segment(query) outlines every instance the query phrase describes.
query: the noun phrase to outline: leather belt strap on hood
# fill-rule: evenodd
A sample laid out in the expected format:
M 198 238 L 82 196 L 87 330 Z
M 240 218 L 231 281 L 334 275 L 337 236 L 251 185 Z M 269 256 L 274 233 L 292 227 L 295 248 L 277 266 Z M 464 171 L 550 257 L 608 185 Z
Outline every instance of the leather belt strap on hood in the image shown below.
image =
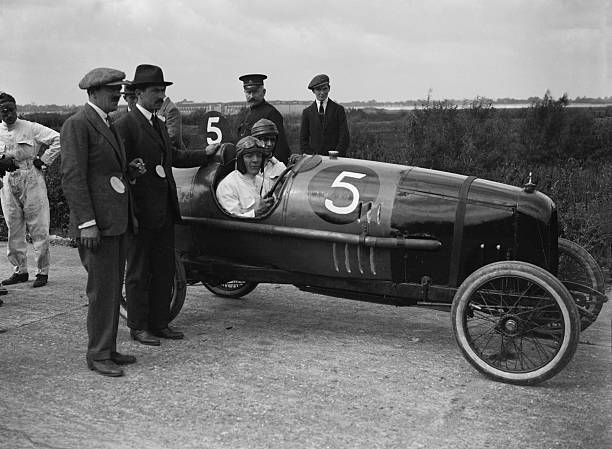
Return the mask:
M 476 178 L 475 176 L 468 176 L 461 186 L 459 193 L 458 202 L 455 216 L 452 247 L 451 258 L 451 262 L 449 272 L 449 285 L 452 287 L 458 287 L 459 278 L 462 256 L 462 252 L 463 236 L 465 216 L 467 199 L 470 187 Z

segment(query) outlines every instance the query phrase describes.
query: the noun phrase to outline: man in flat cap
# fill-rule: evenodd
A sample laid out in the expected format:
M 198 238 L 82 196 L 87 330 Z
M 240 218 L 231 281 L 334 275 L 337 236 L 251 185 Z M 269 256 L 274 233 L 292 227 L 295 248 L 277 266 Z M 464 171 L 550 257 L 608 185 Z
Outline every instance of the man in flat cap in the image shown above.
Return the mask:
M 242 111 L 238 117 L 238 130 L 237 128 L 238 139 L 249 135 L 253 125 L 259 120 L 263 118 L 270 120 L 276 124 L 279 134 L 275 154 L 276 158 L 286 164 L 291 153 L 286 136 L 283 121 L 283 117 L 277 109 L 265 100 L 266 89 L 264 87 L 264 81 L 268 76 L 261 74 L 247 74 L 238 78 L 242 81 L 247 104 L 247 108 Z
M 342 106 L 329 99 L 330 84 L 328 75 L 322 74 L 314 76 L 308 86 L 315 96 L 315 100 L 310 106 L 303 110 L 300 131 L 300 149 L 302 153 L 327 155 L 329 151 L 336 150 L 341 157 L 346 156 L 350 140 L 345 110 Z
M 50 263 L 49 248 L 49 233 L 50 213 L 45 180 L 42 170 L 53 163 L 60 151 L 60 133 L 37 123 L 17 118 L 17 108 L 15 98 L 3 91 L 0 95 L 0 156 L 6 162 L 10 160 L 13 166 L 10 172 L 3 173 L 2 186 L 0 198 L 8 230 L 7 257 L 14 268 L 11 276 L 3 281 L 4 286 L 28 281 L 29 277 L 28 271 L 26 233 L 30 234 L 34 248 L 37 271 L 32 287 L 41 287 L 47 284 Z M 43 147 L 47 147 L 40 158 L 39 153 Z
M 128 324 L 132 338 L 145 345 L 160 346 L 159 338 L 172 339 L 183 339 L 183 333 L 170 328 L 170 307 L 175 270 L 175 255 L 174 226 L 180 219 L 180 214 L 176 186 L 171 167 L 194 167 L 207 164 L 209 149 L 192 151 L 179 150 L 171 144 L 167 129 L 157 116 L 157 112 L 164 102 L 166 87 L 173 83 L 165 80 L 161 67 L 142 63 L 136 69 L 132 83 L 137 97 L 137 103 L 134 109 L 117 121 L 117 130 L 124 143 L 128 158 L 141 158 L 145 161 L 147 172 L 132 185 L 136 217 L 139 224 L 139 232 L 132 239 L 127 256 L 126 291 L 128 310 Z
M 142 160 L 134 159 L 128 165 L 124 147 L 113 127 L 108 114 L 117 109 L 124 72 L 109 68 L 96 68 L 87 73 L 79 83 L 79 87 L 87 91 L 88 101 L 83 108 L 66 120 L 61 130 L 62 144 L 62 187 L 70 209 L 70 233 L 77 240 L 79 255 L 88 275 L 86 291 L 89 300 L 87 317 L 88 343 L 86 359 L 89 368 L 105 376 L 117 377 L 123 375 L 122 365 L 135 363 L 135 357 L 117 352 L 116 343 L 128 234 L 134 231 L 136 227 L 130 189 L 131 182 L 144 172 Z

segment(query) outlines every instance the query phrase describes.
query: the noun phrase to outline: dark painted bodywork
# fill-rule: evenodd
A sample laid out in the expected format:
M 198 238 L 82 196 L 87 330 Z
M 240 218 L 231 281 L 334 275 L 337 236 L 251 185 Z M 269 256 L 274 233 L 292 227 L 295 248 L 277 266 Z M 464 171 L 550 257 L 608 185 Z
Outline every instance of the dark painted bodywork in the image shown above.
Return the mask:
M 177 246 L 191 279 L 204 280 L 240 279 L 257 282 L 291 283 L 307 289 L 333 295 L 401 305 L 413 305 L 419 303 L 450 303 L 455 289 L 468 275 L 481 266 L 500 260 L 520 260 L 540 266 L 556 274 L 557 264 L 557 217 L 554 203 L 543 194 L 508 185 L 444 172 L 357 159 L 314 156 L 302 159 L 286 177 L 273 210 L 260 220 L 231 217 L 220 208 L 213 195 L 218 162 L 198 169 L 174 169 L 183 223 L 176 228 Z

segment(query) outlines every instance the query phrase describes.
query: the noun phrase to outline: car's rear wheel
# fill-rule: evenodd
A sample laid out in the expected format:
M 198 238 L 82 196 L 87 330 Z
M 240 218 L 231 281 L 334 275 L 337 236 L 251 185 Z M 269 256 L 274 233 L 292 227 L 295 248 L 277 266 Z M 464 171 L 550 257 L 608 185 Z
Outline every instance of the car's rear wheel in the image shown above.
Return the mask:
M 574 299 L 581 317 L 581 330 L 585 330 L 589 326 L 596 320 L 602 308 L 604 302 L 605 286 L 605 280 L 603 272 L 595 260 L 584 248 L 577 244 L 561 237 L 558 242 L 559 256 L 558 272 L 557 277 L 562 281 L 568 281 L 571 283 L 581 284 L 597 292 L 602 294 L 600 295 L 588 291 L 582 291 L 570 284 L 565 284 Z
M 171 293 L 172 297 L 170 305 L 170 321 L 172 321 L 179 313 L 183 307 L 186 296 L 186 291 L 187 285 L 185 269 L 184 265 L 178 253 L 175 253 L 175 274 Z M 125 284 L 124 282 L 123 293 L 120 302 L 120 315 L 127 320 L 127 297 L 125 291 Z
M 462 284 L 455 294 L 451 312 L 453 330 L 458 344 L 464 356 L 477 370 L 495 380 L 520 385 L 532 385 L 553 377 L 569 363 L 578 346 L 580 323 L 579 315 L 570 293 L 560 280 L 542 268 L 518 260 L 489 264 L 472 273 Z
M 242 297 L 253 291 L 258 285 L 256 282 L 252 282 L 237 280 L 231 280 L 218 283 L 214 283 L 202 281 L 203 285 L 210 291 L 216 295 L 227 298 L 237 299 Z

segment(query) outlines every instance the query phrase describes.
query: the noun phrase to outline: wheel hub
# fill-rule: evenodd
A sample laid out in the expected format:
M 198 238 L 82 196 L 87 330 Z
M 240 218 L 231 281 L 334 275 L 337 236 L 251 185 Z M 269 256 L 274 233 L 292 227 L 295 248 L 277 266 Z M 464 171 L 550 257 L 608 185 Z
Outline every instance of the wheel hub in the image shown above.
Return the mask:
M 498 324 L 498 330 L 503 334 L 507 336 L 512 337 L 516 336 L 520 334 L 522 330 L 520 321 L 517 317 L 511 316 L 507 316 L 502 318 Z

